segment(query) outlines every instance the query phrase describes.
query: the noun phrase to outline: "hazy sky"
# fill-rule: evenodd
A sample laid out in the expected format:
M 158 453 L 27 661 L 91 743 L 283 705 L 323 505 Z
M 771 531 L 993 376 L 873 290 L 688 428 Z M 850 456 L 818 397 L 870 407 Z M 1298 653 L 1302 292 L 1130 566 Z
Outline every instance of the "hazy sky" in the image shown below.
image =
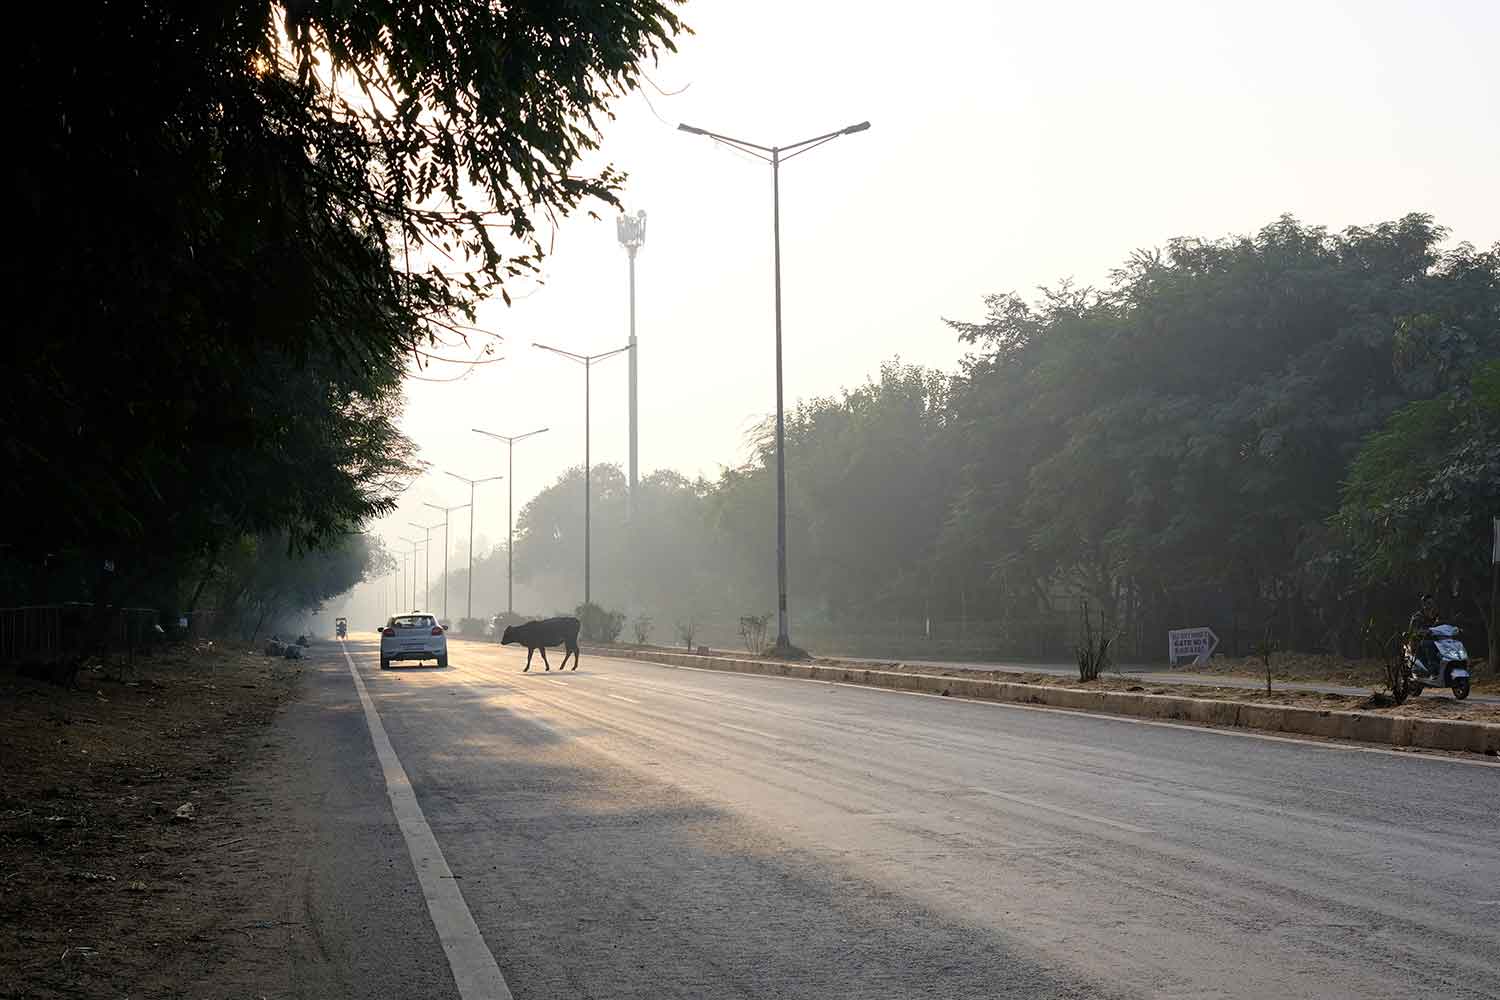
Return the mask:
M 787 403 L 860 383 L 890 357 L 950 369 L 962 353 L 941 318 L 979 319 L 985 293 L 1030 289 L 1066 277 L 1097 284 L 1131 251 L 1179 236 L 1251 232 L 1285 212 L 1335 229 L 1429 211 L 1459 239 L 1486 246 L 1500 239 L 1500 73 L 1500 4 L 1490 0 L 1191 0 L 901 3 L 764 0 L 755 4 L 699 0 L 681 9 L 694 31 L 650 76 L 664 90 L 620 101 L 601 153 L 630 174 L 625 206 L 648 211 L 648 235 L 638 263 L 641 474 L 663 466 L 709 477 L 745 457 L 744 431 L 774 408 L 770 167 L 674 128 L 679 120 L 767 145 L 788 143 L 868 119 L 870 131 L 839 139 L 782 167 L 782 237 Z M 483 326 L 506 336 L 505 359 L 450 385 L 410 383 L 404 428 L 434 467 L 477 477 L 504 472 L 504 446 L 469 433 L 473 426 L 514 434 L 545 425 L 550 432 L 516 447 L 516 508 L 583 457 L 583 370 L 528 346 L 534 340 L 588 353 L 623 345 L 627 338 L 627 262 L 610 212 L 597 222 L 579 215 L 559 230 L 543 283 L 507 310 L 498 300 L 483 309 Z M 621 355 L 593 371 L 593 462 L 627 462 L 627 361 Z M 432 515 L 420 502 L 463 503 L 469 489 L 438 472 L 412 486 L 399 513 L 376 527 L 389 540 Z M 505 538 L 505 482 L 481 487 L 476 534 L 492 542 Z

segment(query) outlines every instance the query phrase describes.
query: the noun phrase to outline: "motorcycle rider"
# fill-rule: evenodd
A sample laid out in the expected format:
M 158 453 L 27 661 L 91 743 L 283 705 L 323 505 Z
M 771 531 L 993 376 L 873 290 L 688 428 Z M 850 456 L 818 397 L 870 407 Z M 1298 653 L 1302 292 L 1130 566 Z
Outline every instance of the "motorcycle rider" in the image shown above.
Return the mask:
M 1428 630 L 1440 624 L 1441 620 L 1434 595 L 1427 593 L 1421 595 L 1418 610 L 1410 617 L 1408 630 L 1417 640 L 1417 657 L 1426 673 L 1431 674 L 1439 659 L 1435 642 L 1431 637 Z

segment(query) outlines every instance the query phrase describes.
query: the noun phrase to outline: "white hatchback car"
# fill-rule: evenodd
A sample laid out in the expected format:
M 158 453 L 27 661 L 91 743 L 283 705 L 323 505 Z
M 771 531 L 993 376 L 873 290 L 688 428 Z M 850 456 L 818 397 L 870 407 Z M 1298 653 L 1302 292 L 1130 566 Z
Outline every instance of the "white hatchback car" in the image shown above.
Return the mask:
M 380 651 L 380 669 L 389 669 L 391 662 L 398 660 L 436 660 L 438 667 L 445 668 L 449 665 L 446 632 L 433 615 L 424 613 L 391 616 L 381 632 Z

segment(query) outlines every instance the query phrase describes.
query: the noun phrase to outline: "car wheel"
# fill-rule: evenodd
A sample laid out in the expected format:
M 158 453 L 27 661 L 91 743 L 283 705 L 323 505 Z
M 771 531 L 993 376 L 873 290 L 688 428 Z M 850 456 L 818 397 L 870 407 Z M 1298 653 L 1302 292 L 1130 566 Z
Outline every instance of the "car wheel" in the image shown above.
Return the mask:
M 386 658 L 381 658 L 380 663 L 380 670 L 390 670 L 390 660 Z
M 437 664 L 440 669 L 446 669 L 448 666 L 448 658 L 445 654 L 437 657 Z

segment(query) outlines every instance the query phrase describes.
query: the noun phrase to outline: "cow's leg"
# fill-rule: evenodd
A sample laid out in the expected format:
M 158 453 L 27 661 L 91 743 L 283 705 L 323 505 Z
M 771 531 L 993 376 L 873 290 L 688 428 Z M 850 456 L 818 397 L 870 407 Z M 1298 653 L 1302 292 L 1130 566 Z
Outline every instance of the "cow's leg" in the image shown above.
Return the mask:
M 539 648 L 544 664 L 545 669 L 550 672 L 550 665 L 547 658 L 546 647 L 544 646 Z
M 570 657 L 573 655 L 571 647 L 565 647 L 565 655 L 559 670 L 565 670 Z
M 528 655 L 525 667 L 523 668 L 523 672 L 528 672 L 532 661 L 532 657 L 534 650 L 532 647 L 528 647 Z
M 573 658 L 573 666 L 572 668 L 575 672 L 579 663 L 579 646 L 575 643 L 569 644 L 569 651 Z

